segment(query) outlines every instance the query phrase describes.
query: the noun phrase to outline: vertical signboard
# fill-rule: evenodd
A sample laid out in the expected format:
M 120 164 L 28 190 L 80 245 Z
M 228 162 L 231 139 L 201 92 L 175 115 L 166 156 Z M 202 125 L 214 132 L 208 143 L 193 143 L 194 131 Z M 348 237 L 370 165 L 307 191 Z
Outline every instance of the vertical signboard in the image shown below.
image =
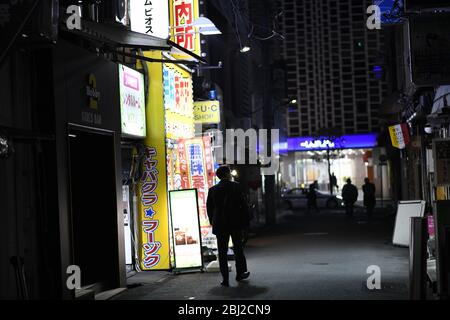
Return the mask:
M 202 268 L 203 266 L 199 220 L 198 210 L 197 193 L 195 189 L 190 189 L 186 190 L 175 190 L 169 192 L 170 209 L 171 215 L 172 226 L 175 269 L 196 268 Z
M 167 138 L 171 139 L 186 138 L 193 137 L 195 132 L 194 122 L 193 99 L 192 77 L 190 73 L 183 69 L 175 65 L 163 64 L 164 98 L 166 128 Z
M 130 8 L 130 23 L 132 31 L 141 33 L 164 39 L 169 38 L 169 9 L 167 0 L 130 0 L 129 4 Z
M 140 238 L 139 248 L 141 261 L 140 266 L 142 270 L 165 270 L 170 269 L 169 217 L 168 212 L 167 178 L 164 115 L 162 70 L 162 65 L 155 63 L 147 63 L 150 77 L 149 86 L 149 96 L 153 98 L 147 102 L 147 135 L 144 141 L 145 149 L 142 171 L 142 174 L 138 188 L 139 192 L 139 216 Z M 161 52 L 145 52 L 146 57 L 158 59 L 162 58 Z
M 194 26 L 191 26 L 199 16 L 198 0 L 170 0 L 170 18 L 172 34 L 172 41 L 197 55 L 200 55 L 201 48 L 200 47 L 200 35 Z
M 145 102 L 144 77 L 142 73 L 127 67 L 119 64 L 119 78 L 121 121 L 122 134 L 138 137 L 142 138 L 146 136 Z
M 450 140 L 448 139 L 433 139 L 434 162 L 435 160 L 434 167 L 435 171 L 434 174 L 435 178 L 436 186 L 450 186 Z
M 216 239 L 212 232 L 212 228 L 209 222 L 206 205 L 208 190 L 213 184 L 214 174 L 214 170 L 212 160 L 211 145 L 208 137 L 205 138 L 200 138 L 182 139 L 178 140 L 180 164 L 180 171 L 183 188 L 193 188 L 197 189 L 198 195 L 199 213 L 202 241 L 203 245 L 212 248 L 216 248 Z

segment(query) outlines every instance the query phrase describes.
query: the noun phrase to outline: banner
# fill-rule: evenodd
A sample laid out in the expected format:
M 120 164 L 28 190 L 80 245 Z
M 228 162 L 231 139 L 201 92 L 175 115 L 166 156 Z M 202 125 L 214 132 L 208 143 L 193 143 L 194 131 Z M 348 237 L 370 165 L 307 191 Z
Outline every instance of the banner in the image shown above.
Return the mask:
M 409 144 L 410 140 L 408 128 L 408 125 L 405 123 L 389 127 L 389 131 L 391 139 L 392 145 L 397 148 L 399 149 L 403 149 Z
M 194 119 L 195 123 L 206 124 L 216 124 L 220 123 L 220 112 L 219 101 L 215 100 L 211 100 L 209 101 L 198 101 L 194 102 Z
M 171 40 L 182 47 L 199 56 L 201 55 L 200 40 L 200 35 L 194 26 L 192 26 L 193 22 L 199 17 L 199 11 L 198 0 L 170 0 L 170 19 L 172 30 Z M 177 58 L 187 58 L 181 55 Z
M 167 187 L 167 175 L 165 137 L 162 69 L 162 65 L 157 63 L 147 63 L 150 78 L 149 85 L 149 97 L 151 97 L 147 103 L 147 133 L 145 141 L 144 139 L 145 150 L 141 179 L 138 188 L 139 204 L 138 202 L 140 239 L 139 245 L 140 259 L 140 266 L 142 270 L 166 270 L 170 269 L 170 251 L 169 228 L 168 202 Z M 150 58 L 159 59 L 163 58 L 161 52 L 145 52 L 145 56 Z
M 193 268 L 202 268 L 203 264 L 199 220 L 198 210 L 197 193 L 195 189 L 190 189 L 188 190 L 174 190 L 169 192 L 170 208 L 172 224 L 174 255 L 174 269 Z

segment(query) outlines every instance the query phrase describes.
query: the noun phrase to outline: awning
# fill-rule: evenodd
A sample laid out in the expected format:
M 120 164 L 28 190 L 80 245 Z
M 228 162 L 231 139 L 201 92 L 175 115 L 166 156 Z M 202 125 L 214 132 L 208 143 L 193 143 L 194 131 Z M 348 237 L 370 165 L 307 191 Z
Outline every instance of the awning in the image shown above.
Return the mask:
M 116 49 L 121 48 L 142 49 L 143 51 L 150 50 L 156 50 L 167 51 L 174 54 L 181 54 L 187 57 L 184 61 L 179 61 L 175 63 L 188 64 L 205 64 L 206 62 L 203 58 L 195 54 L 173 42 L 167 39 L 163 39 L 143 34 L 129 30 L 122 26 L 108 23 L 98 23 L 87 20 L 82 20 L 81 23 L 82 29 L 80 30 L 74 29 L 70 31 L 64 23 L 60 24 L 63 31 L 83 37 L 87 39 L 101 43 L 105 49 L 111 51 L 112 48 Z M 137 55 L 132 55 L 119 51 L 112 50 L 112 52 L 123 55 L 138 58 L 143 58 Z M 169 63 L 174 63 L 169 60 L 166 61 Z M 154 61 L 157 62 L 164 62 L 162 61 Z
M 440 127 L 442 125 L 450 123 L 450 85 L 441 86 L 436 89 L 435 98 L 434 98 L 432 110 L 430 114 L 427 118 L 429 125 L 436 127 Z
M 431 114 L 437 114 L 442 113 L 442 108 L 443 110 L 444 106 L 450 107 L 450 85 L 445 85 L 447 86 L 442 86 L 438 87 L 436 91 L 432 109 Z

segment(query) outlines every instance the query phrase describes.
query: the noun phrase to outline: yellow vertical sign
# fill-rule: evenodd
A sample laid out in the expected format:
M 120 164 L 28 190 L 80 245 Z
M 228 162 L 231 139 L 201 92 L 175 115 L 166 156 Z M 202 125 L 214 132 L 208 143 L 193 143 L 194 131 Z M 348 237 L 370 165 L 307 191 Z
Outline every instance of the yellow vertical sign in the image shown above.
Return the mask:
M 170 12 L 171 40 L 186 49 L 199 56 L 201 55 L 200 40 L 200 35 L 196 27 L 192 26 L 193 22 L 199 17 L 199 7 L 198 0 L 169 0 Z M 184 56 L 176 56 L 182 58 Z
M 139 244 L 140 266 L 142 270 L 165 270 L 170 269 L 170 254 L 169 223 L 167 185 L 166 150 L 165 141 L 165 128 L 163 94 L 163 75 L 161 63 L 147 63 L 149 78 L 147 109 L 146 115 L 147 127 L 146 137 L 144 141 L 145 149 L 142 171 L 142 176 L 138 188 L 139 231 L 140 235 Z M 162 53 L 158 51 L 144 52 L 146 57 L 157 59 L 162 59 Z
M 400 148 L 400 146 L 397 137 L 396 126 L 391 126 L 387 129 L 389 129 L 390 136 L 393 147 Z

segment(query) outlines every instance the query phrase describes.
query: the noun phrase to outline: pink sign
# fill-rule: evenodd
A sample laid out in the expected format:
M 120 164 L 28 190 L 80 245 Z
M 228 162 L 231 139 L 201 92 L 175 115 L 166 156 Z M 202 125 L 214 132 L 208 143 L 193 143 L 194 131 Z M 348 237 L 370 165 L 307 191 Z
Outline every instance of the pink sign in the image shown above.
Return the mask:
M 138 78 L 133 76 L 128 73 L 124 72 L 124 85 L 127 87 L 138 91 L 139 89 L 139 82 Z
M 431 215 L 430 214 L 427 218 L 428 222 L 428 232 L 430 237 L 431 237 L 435 236 L 435 232 L 434 217 Z

